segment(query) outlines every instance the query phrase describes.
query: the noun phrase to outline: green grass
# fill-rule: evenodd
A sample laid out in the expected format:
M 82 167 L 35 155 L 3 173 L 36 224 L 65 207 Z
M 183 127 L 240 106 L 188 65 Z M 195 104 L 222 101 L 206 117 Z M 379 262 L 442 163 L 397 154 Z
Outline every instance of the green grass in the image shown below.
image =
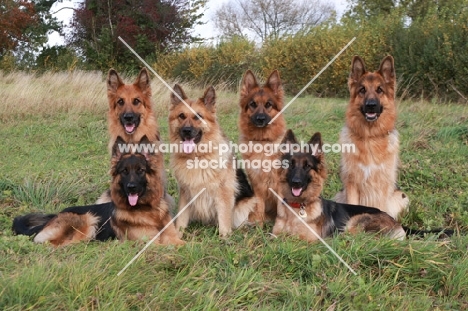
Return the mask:
M 72 205 L 92 203 L 109 185 L 109 162 L 105 86 L 101 76 L 80 74 L 34 77 L 17 74 L 0 77 L 0 119 L 2 123 L 0 157 L 0 310 L 297 310 L 459 310 L 468 308 L 468 270 L 467 257 L 468 239 L 465 234 L 441 241 L 432 236 L 421 239 L 410 238 L 404 241 L 394 241 L 362 234 L 355 236 L 343 234 L 326 240 L 359 275 L 354 275 L 320 243 L 309 244 L 292 237 L 275 238 L 270 235 L 271 225 L 262 228 L 241 228 L 228 239 L 219 239 L 216 228 L 192 225 L 184 239 L 189 243 L 180 248 L 152 246 L 120 276 L 116 275 L 137 252 L 143 248 L 145 242 L 89 242 L 56 249 L 50 246 L 33 244 L 28 237 L 11 235 L 12 217 L 30 212 L 55 212 Z M 448 227 L 467 230 L 468 219 L 468 106 L 413 101 L 400 103 L 397 127 L 400 131 L 401 147 L 401 167 L 399 183 L 411 200 L 410 212 L 401 219 L 406 226 L 426 229 Z M 288 126 L 294 130 L 299 139 L 308 140 L 315 131 L 321 132 L 325 142 L 335 143 L 344 121 L 345 100 L 304 97 L 298 99 L 285 114 Z M 223 91 L 218 94 L 218 117 L 226 134 L 233 140 L 237 141 L 237 95 Z M 163 138 L 167 141 L 167 110 L 170 94 L 154 81 L 155 106 Z M 339 154 L 327 154 L 329 177 L 323 195 L 330 199 L 341 187 L 338 177 Z M 167 164 L 170 192 L 177 197 L 177 186 Z M 202 96 L 203 90 L 189 89 L 190 96 Z M 25 82 L 33 87 L 18 88 L 17 84 Z

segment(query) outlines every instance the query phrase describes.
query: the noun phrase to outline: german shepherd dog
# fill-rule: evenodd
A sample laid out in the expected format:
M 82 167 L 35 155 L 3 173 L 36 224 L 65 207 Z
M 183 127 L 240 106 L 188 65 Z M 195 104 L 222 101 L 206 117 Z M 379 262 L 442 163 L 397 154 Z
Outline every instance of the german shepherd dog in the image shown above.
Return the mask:
M 249 144 L 249 142 L 265 146 L 267 144 L 279 144 L 286 130 L 286 125 L 282 114 L 278 115 L 283 107 L 284 93 L 278 70 L 272 72 L 264 85 L 259 85 L 256 78 L 249 69 L 244 75 L 241 83 L 240 98 L 240 108 L 241 108 L 239 120 L 240 136 L 239 140 L 240 144 Z M 277 199 L 268 189 L 277 189 L 277 176 L 274 171 L 265 172 L 264 170 L 250 167 L 246 164 L 246 171 L 253 188 L 254 193 L 257 200 L 256 208 L 249 216 L 249 223 L 255 223 L 262 225 L 265 220 L 274 220 L 276 216 L 276 211 Z M 243 160 L 247 163 L 270 161 L 271 163 L 279 158 L 276 154 L 270 155 L 263 153 L 252 152 L 241 153 Z M 276 118 L 270 125 L 270 120 Z
M 324 155 L 322 151 L 322 141 L 320 133 L 315 133 L 307 144 L 315 147 L 308 150 L 310 152 L 292 152 L 295 148 L 290 148 L 290 152 L 282 155 L 282 160 L 287 163 L 287 168 L 279 168 L 279 193 L 284 201 L 278 201 L 276 221 L 273 230 L 273 234 L 288 233 L 308 241 L 314 241 L 318 238 L 298 219 L 298 215 L 322 238 L 329 236 L 338 231 L 356 232 L 360 231 L 382 233 L 394 238 L 401 239 L 405 238 L 405 232 L 400 224 L 387 214 L 376 208 L 359 205 L 352 205 L 333 202 L 322 198 L 321 194 L 327 175 Z M 292 131 L 288 130 L 283 140 L 284 145 L 299 144 Z M 294 214 L 283 204 L 286 203 L 294 209 Z
M 159 132 L 156 119 L 152 109 L 152 103 L 151 98 L 152 94 L 149 75 L 146 68 L 143 68 L 133 84 L 125 84 L 120 77 L 116 70 L 110 68 L 107 79 L 107 94 L 109 106 L 108 117 L 108 122 L 110 138 L 109 148 L 112 148 L 117 137 L 121 137 L 126 143 L 138 143 L 145 135 L 151 143 L 159 140 Z
M 397 188 L 396 184 L 399 161 L 399 135 L 395 127 L 397 113 L 395 103 L 396 76 L 393 57 L 388 56 L 383 59 L 378 70 L 374 72 L 368 72 L 363 61 L 359 56 L 355 56 L 352 61 L 348 85 L 350 93 L 350 99 L 346 113 L 346 123 L 340 135 L 340 144 L 355 144 L 355 153 L 342 153 L 340 172 L 343 189 L 335 197 L 336 202 L 377 207 L 396 219 L 408 208 L 409 200 L 405 194 Z
M 122 153 L 119 149 L 119 145 L 126 143 L 122 138 L 117 137 L 113 149 L 112 165 L 111 172 L 112 177 L 111 192 L 112 201 L 107 203 L 67 208 L 57 214 L 32 214 L 16 217 L 13 222 L 13 230 L 15 234 L 35 235 L 34 242 L 41 243 L 49 241 L 53 246 L 62 246 L 81 241 L 98 240 L 102 241 L 116 237 L 120 240 L 136 240 L 144 238 L 150 239 L 157 235 L 171 220 L 168 204 L 162 197 L 164 190 L 159 173 L 157 162 L 153 155 L 141 153 Z M 161 234 L 156 243 L 181 245 L 185 242 L 180 240 L 173 224 L 171 224 Z M 140 143 L 149 143 L 148 139 L 144 136 Z
M 133 84 L 125 84 L 115 69 L 110 69 L 107 78 L 107 94 L 109 107 L 108 116 L 108 125 L 110 137 L 109 148 L 111 151 L 118 136 L 125 142 L 128 144 L 137 144 L 145 135 L 151 143 L 156 145 L 160 143 L 160 136 L 157 121 L 152 109 L 152 102 L 151 98 L 152 94 L 149 75 L 146 68 L 142 68 L 138 76 Z M 164 184 L 166 180 L 163 164 L 163 155 L 160 153 L 155 153 L 153 157 L 159 167 Z M 102 203 L 109 202 L 111 199 L 109 191 L 105 191 L 101 196 L 96 203 Z M 174 200 L 166 193 L 166 200 L 171 204 Z
M 189 99 L 182 88 L 176 84 L 173 88 L 177 95 L 187 103 L 192 109 L 188 108 L 173 92 L 171 96 L 171 106 L 169 114 L 169 128 L 171 144 L 176 144 L 182 147 L 178 152 L 171 154 L 171 165 L 180 190 L 179 205 L 179 211 L 184 208 L 203 188 L 207 188 L 176 220 L 176 227 L 181 235 L 190 222 L 194 220 L 207 224 L 218 224 L 220 236 L 225 236 L 231 233 L 232 228 L 236 228 L 246 222 L 249 214 L 254 209 L 255 201 L 251 188 L 243 171 L 235 168 L 232 151 L 220 152 L 222 145 L 228 146 L 228 141 L 218 123 L 216 115 L 216 95 L 214 87 L 208 87 L 201 99 Z

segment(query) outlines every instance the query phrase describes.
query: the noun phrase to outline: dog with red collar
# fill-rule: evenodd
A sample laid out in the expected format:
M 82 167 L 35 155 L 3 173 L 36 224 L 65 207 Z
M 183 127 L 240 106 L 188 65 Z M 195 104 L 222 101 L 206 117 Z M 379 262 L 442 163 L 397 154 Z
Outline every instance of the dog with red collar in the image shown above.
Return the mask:
M 322 151 L 322 141 L 320 133 L 315 133 L 307 144 L 314 147 L 309 148 L 309 152 L 293 152 L 293 144 L 299 145 L 293 132 L 289 129 L 283 138 L 282 144 L 290 145 L 289 152 L 282 153 L 282 161 L 287 164 L 279 170 L 279 194 L 283 199 L 278 201 L 277 210 L 277 215 L 273 229 L 273 234 L 277 235 L 285 233 L 297 236 L 301 239 L 312 242 L 318 239 L 312 230 L 318 235 L 323 238 L 342 231 L 355 232 L 364 231 L 384 234 L 396 239 L 404 239 L 406 235 L 402 226 L 386 213 L 376 208 L 358 205 L 343 204 L 321 198 L 321 194 L 327 175 L 324 155 Z M 301 219 L 307 223 L 306 227 Z

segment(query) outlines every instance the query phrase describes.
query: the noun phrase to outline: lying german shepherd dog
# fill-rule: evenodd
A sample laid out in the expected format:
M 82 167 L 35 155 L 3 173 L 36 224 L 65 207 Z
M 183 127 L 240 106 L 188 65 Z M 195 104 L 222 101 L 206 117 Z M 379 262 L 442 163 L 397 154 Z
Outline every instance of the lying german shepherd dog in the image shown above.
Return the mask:
M 122 152 L 119 147 L 126 142 L 118 136 L 112 150 L 111 173 L 112 177 L 111 192 L 111 202 L 86 206 L 69 207 L 57 214 L 40 214 L 34 213 L 14 218 L 12 230 L 17 234 L 34 236 L 34 242 L 40 243 L 49 242 L 55 246 L 62 246 L 81 241 L 98 240 L 102 241 L 113 238 L 135 240 L 144 238 L 152 239 L 172 220 L 168 205 L 163 198 L 164 190 L 157 159 L 153 154 Z M 172 223 L 161 234 L 155 242 L 163 244 L 183 244 L 184 242 L 180 240 Z M 140 144 L 150 143 L 145 135 L 140 142 Z
M 386 213 L 376 208 L 358 205 L 339 203 L 321 198 L 321 194 L 327 175 L 324 155 L 322 151 L 322 141 L 320 133 L 315 133 L 307 144 L 315 148 L 310 148 L 308 152 L 293 152 L 292 144 L 300 145 L 292 131 L 288 130 L 281 144 L 290 144 L 290 152 L 282 155 L 282 160 L 287 162 L 287 168 L 279 168 L 279 195 L 284 199 L 278 202 L 276 219 L 272 234 L 288 233 L 308 241 L 314 241 L 318 238 L 297 218 L 300 217 L 322 238 L 329 236 L 336 232 L 348 231 L 352 233 L 361 231 L 385 234 L 391 238 L 402 239 L 408 234 L 424 235 L 426 233 L 441 233 L 441 230 L 425 231 L 415 230 L 403 227 Z M 454 231 L 448 230 L 443 230 L 444 235 L 452 235 Z M 294 214 L 284 205 L 286 203 L 293 208 Z

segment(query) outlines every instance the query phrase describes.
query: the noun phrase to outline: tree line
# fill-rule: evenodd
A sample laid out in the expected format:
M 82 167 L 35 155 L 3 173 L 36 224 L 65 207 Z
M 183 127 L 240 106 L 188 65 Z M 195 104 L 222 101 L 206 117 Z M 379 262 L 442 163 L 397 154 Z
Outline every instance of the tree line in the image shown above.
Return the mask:
M 65 70 L 73 69 L 106 70 L 121 63 L 120 70 L 136 70 L 140 64 L 120 42 L 117 37 L 121 37 L 127 42 L 143 57 L 148 60 L 155 60 L 158 54 L 170 53 L 190 44 L 203 41 L 201 37 L 193 35 L 193 27 L 200 23 L 207 0 L 83 0 L 74 10 L 69 32 L 65 32 L 65 26 L 58 21 L 51 12 L 52 5 L 61 0 L 0 0 L 0 69 L 7 70 L 19 69 L 38 70 Z M 65 37 L 65 46 L 47 46 L 47 34 L 57 31 Z
M 199 82 L 203 84 L 223 82 L 237 90 L 238 81 L 247 68 L 266 75 L 273 69 L 279 70 L 287 92 L 294 94 L 304 86 L 355 36 L 355 41 L 306 91 L 312 95 L 328 97 L 345 97 L 349 94 L 346 87 L 350 64 L 353 54 L 362 56 L 369 68 L 374 70 L 385 55 L 394 55 L 398 81 L 398 97 L 403 98 L 419 98 L 463 102 L 468 102 L 468 0 L 429 1 L 417 0 L 349 0 L 349 6 L 340 19 L 336 19 L 333 13 L 317 24 L 300 29 L 292 34 L 282 33 L 263 36 L 260 44 L 256 41 L 252 31 L 244 33 L 229 31 L 223 39 L 215 45 L 202 45 L 160 57 L 154 64 L 158 71 L 166 77 Z M 232 17 L 238 17 L 237 11 L 231 7 Z
M 337 18 L 335 8 L 326 0 L 230 0 L 219 7 L 214 16 L 214 22 L 219 36 L 215 44 L 193 34 L 194 27 L 201 23 L 208 0 L 83 0 L 74 12 L 70 31 L 65 34 L 65 46 L 45 46 L 49 31 L 63 32 L 64 28 L 49 12 L 56 0 L 0 0 L 0 70 L 31 70 L 35 71 L 84 69 L 106 71 L 111 67 L 130 72 L 138 70 L 142 64 L 118 41 L 119 35 L 165 77 L 193 81 L 203 84 L 224 82 L 236 89 L 238 80 L 247 68 L 265 73 L 278 68 L 290 93 L 301 89 L 353 36 L 358 39 L 307 91 L 320 96 L 346 96 L 346 82 L 351 56 L 360 54 L 373 69 L 384 55 L 390 54 L 395 57 L 399 83 L 399 95 L 405 97 L 437 97 L 466 102 L 468 95 L 468 0 L 425 1 L 421 0 L 348 0 L 348 7 L 342 16 Z

